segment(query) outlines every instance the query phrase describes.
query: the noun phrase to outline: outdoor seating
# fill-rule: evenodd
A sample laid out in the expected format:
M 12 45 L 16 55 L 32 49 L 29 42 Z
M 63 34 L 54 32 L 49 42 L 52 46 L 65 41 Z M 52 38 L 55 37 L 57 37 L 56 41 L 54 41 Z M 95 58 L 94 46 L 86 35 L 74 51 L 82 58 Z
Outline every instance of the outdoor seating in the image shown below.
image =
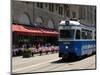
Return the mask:
M 52 53 L 52 54 L 56 52 L 56 54 L 59 50 L 59 46 L 49 45 L 51 46 L 41 46 L 37 48 L 35 46 L 33 47 L 29 47 L 29 48 L 31 51 L 31 56 L 34 56 L 35 54 L 39 54 L 40 56 L 46 54 Z M 24 52 L 24 50 L 27 48 L 22 48 L 24 47 L 20 48 L 14 48 L 12 51 L 12 55 L 15 56 L 22 56 Z

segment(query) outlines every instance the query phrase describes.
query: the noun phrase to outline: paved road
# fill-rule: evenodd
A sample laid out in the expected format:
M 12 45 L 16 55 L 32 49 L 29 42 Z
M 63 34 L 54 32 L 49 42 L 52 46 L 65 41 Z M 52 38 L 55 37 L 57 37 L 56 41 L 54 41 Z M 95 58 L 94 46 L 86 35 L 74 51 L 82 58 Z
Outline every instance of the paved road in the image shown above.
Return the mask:
M 67 61 L 63 61 L 58 57 L 58 53 L 53 54 L 45 55 L 41 56 L 37 56 L 29 58 L 15 57 L 12 58 L 12 73 L 25 73 L 38 72 L 42 72 L 55 71 L 70 70 L 71 70 L 78 69 L 76 70 L 81 69 L 95 69 L 95 55 L 93 55 L 89 57 L 79 60 L 73 61 L 75 60 Z

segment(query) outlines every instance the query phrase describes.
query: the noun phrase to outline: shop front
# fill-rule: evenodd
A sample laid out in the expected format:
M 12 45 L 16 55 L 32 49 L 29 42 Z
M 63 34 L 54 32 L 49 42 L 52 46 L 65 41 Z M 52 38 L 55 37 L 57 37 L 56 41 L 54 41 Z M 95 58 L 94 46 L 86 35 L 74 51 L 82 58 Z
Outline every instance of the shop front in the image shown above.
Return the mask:
M 44 28 L 34 27 L 32 27 L 23 25 L 13 24 L 12 25 L 12 45 L 17 45 L 18 47 L 22 47 L 23 44 L 26 44 L 31 45 L 40 43 L 43 44 L 57 44 L 58 42 L 58 37 L 59 33 L 57 31 L 45 28 L 47 29 Z

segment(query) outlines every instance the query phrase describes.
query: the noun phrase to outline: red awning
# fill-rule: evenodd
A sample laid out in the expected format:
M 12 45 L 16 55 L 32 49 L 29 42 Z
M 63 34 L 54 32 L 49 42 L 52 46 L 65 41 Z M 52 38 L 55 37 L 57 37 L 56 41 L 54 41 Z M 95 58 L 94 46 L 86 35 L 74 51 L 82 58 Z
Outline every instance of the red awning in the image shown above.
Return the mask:
M 58 36 L 59 33 L 56 31 L 44 29 L 42 29 L 43 33 L 47 36 Z
M 22 25 L 13 24 L 12 27 L 12 31 L 15 32 L 19 34 L 26 35 L 39 36 L 49 36 L 53 37 L 58 35 L 59 33 L 57 31 L 53 31 L 45 29 L 39 28 L 30 27 Z
M 34 28 L 26 26 L 14 24 L 12 26 L 12 31 L 18 33 L 18 34 L 27 35 L 32 35 L 36 36 L 40 35 L 41 36 L 43 34 L 39 28 Z

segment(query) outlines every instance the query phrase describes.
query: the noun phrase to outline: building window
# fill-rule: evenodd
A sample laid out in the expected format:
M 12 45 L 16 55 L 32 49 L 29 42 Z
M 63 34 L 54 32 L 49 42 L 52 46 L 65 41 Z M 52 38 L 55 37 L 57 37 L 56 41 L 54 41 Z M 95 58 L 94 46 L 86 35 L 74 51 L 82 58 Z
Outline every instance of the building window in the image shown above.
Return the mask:
M 39 7 L 40 3 L 37 3 L 37 7 Z
M 48 4 L 46 2 L 45 5 L 46 9 L 48 6 Z
M 53 4 L 51 5 L 52 11 L 53 13 L 54 10 L 54 5 Z
M 58 9 L 58 5 L 56 3 L 56 12 Z
M 49 4 L 49 11 L 51 11 L 51 4 Z
M 43 8 L 43 4 L 41 2 L 40 4 L 40 8 Z
M 53 4 L 49 4 L 49 11 L 53 12 L 54 10 L 54 5 Z
M 63 13 L 63 8 L 59 6 L 59 14 L 62 15 Z
M 71 13 L 73 14 L 73 18 L 76 18 L 76 13 L 75 12 Z
M 37 3 L 37 7 L 39 8 L 43 8 L 43 3 Z
M 69 5 L 64 5 L 64 12 L 65 16 L 70 17 L 70 10 Z
M 60 5 L 59 7 L 59 15 L 60 13 Z
M 87 9 L 87 16 L 88 22 L 91 22 L 92 24 L 92 18 L 93 14 L 92 16 L 92 10 L 90 9 L 90 5 Z
M 66 16 L 69 17 L 70 17 L 70 12 L 68 8 L 66 11 Z
M 31 2 L 26 2 L 26 4 L 29 4 Z
M 57 3 L 56 6 L 56 12 L 58 8 L 58 7 Z
M 80 7 L 79 10 L 79 15 L 80 19 L 85 19 L 85 14 L 86 16 L 85 12 L 85 8 L 84 7 Z

